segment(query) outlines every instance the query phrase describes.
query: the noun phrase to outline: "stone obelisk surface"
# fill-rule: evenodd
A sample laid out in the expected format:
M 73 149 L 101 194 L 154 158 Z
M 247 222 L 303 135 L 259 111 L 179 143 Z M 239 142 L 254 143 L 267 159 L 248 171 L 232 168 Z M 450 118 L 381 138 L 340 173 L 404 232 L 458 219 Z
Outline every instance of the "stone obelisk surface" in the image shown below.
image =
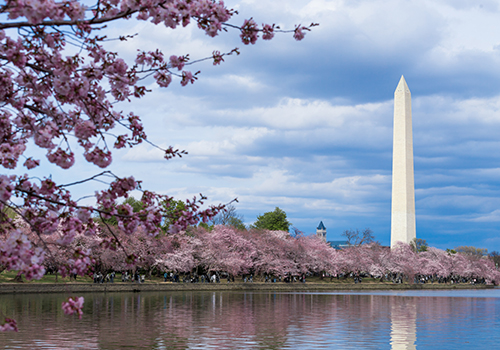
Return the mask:
M 393 157 L 392 188 L 391 231 L 391 249 L 395 246 L 397 242 L 410 243 L 416 236 L 415 211 L 414 182 L 413 144 L 412 129 L 411 94 L 409 89 L 403 76 L 402 76 L 396 89 L 394 95 Z

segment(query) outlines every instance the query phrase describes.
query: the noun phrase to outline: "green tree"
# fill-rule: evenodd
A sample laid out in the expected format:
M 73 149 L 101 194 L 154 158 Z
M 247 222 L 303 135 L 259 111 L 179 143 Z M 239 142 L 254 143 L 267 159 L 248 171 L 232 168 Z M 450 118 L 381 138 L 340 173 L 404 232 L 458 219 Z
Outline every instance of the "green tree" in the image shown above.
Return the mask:
M 17 213 L 11 208 L 7 206 L 4 206 L 0 211 L 0 233 L 4 231 L 8 231 L 13 227 L 7 223 L 11 220 L 17 217 Z
M 257 216 L 257 222 L 256 220 L 250 228 L 260 229 L 264 229 L 276 231 L 279 230 L 288 232 L 289 228 L 291 224 L 287 219 L 287 215 L 283 210 L 278 207 L 277 206 L 273 212 L 267 212 L 262 215 Z
M 129 196 L 128 198 L 123 201 L 123 204 L 128 204 L 133 208 L 133 212 L 137 212 L 141 211 L 144 207 L 144 203 L 142 201 L 138 200 L 136 200 L 133 196 Z
M 186 203 L 180 200 L 173 200 L 171 201 L 170 201 L 168 206 L 164 203 L 163 206 L 165 211 L 165 215 L 163 223 L 162 228 L 164 232 L 168 232 L 169 229 L 172 222 L 178 219 L 183 216 L 182 212 L 186 210 Z
M 143 209 L 144 205 L 141 200 L 137 200 L 132 196 L 130 196 L 124 200 L 121 204 L 121 205 L 128 204 L 131 206 L 134 213 L 141 211 Z M 101 220 L 105 223 L 111 226 L 116 226 L 118 222 L 115 216 L 110 218 L 108 218 Z
M 459 253 L 476 256 L 484 256 L 488 254 L 488 253 L 487 249 L 481 248 L 477 248 L 473 246 L 458 246 L 460 247 L 455 247 L 454 250 L 458 253 Z
M 418 238 L 414 238 L 410 243 L 411 246 L 415 252 L 423 252 L 428 250 L 428 245 L 426 241 L 426 240 Z

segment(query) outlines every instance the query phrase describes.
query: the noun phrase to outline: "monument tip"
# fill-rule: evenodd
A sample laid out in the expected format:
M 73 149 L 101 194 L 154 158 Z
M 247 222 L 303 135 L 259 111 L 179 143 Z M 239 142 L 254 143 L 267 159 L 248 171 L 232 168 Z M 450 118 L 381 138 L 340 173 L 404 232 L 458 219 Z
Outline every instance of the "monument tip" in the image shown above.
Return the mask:
M 409 92 L 409 89 L 407 84 L 403 75 L 402 75 L 396 89 L 396 93 L 398 91 Z

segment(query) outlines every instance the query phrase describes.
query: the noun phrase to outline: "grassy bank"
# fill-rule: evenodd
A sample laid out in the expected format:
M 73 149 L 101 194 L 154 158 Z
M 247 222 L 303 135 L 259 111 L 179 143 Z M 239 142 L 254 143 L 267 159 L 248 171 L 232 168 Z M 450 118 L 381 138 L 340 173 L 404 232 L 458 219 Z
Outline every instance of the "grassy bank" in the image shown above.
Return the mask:
M 60 274 L 56 276 L 55 274 L 46 274 L 43 278 L 39 280 L 35 280 L 27 281 L 23 275 L 22 278 L 22 283 L 34 284 L 47 283 L 74 283 L 74 280 L 69 281 L 71 280 L 67 277 L 63 279 Z M 5 272 L 0 273 L 0 283 L 11 283 L 16 282 L 15 278 L 18 272 L 12 271 Z M 84 277 L 78 276 L 76 283 L 89 283 L 93 282 L 91 277 Z
M 256 281 L 252 283 L 244 283 L 240 277 L 235 282 L 228 283 L 224 280 L 219 283 L 181 283 L 163 282 L 163 279 L 154 277 L 141 284 L 129 282 L 121 282 L 121 275 L 117 275 L 114 283 L 95 284 L 90 277 L 78 277 L 76 282 L 68 278 L 62 279 L 59 275 L 57 283 L 54 275 L 47 275 L 40 280 L 20 283 L 13 282 L 16 273 L 0 273 L 0 294 L 21 293 L 76 293 L 99 292 L 135 292 L 158 291 L 273 291 L 281 292 L 292 291 L 308 291 L 365 290 L 438 290 L 461 289 L 484 289 L 495 288 L 492 286 L 464 284 L 442 284 L 438 283 L 416 284 L 395 284 L 388 282 L 381 282 L 369 278 L 363 279 L 362 283 L 354 283 L 351 278 L 343 279 L 321 279 L 317 277 L 308 278 L 306 283 L 285 283 L 281 282 L 267 283 Z
M 76 281 L 68 277 L 62 278 L 60 274 L 56 277 L 56 274 L 47 274 L 41 279 L 28 281 L 22 276 L 22 283 L 33 284 L 43 284 L 47 283 L 54 284 L 61 283 L 59 284 L 76 283 L 93 283 L 92 277 L 88 276 L 80 277 L 82 276 L 77 277 Z M 354 282 L 353 278 L 343 278 L 330 280 L 330 278 L 325 278 L 323 279 L 318 276 L 307 277 L 307 283 L 322 284 L 353 284 Z M 0 283 L 16 283 L 15 278 L 17 273 L 14 271 L 5 272 L 0 273 Z M 163 277 L 153 276 L 146 278 L 145 283 L 164 283 Z M 382 283 L 377 280 L 370 278 L 363 278 L 362 284 L 377 284 Z M 121 283 L 122 277 L 121 273 L 117 273 L 115 277 L 115 283 Z M 254 283 L 263 283 L 264 279 L 257 276 L 254 279 Z M 235 278 L 235 283 L 243 283 L 243 276 L 239 276 Z M 221 283 L 226 285 L 226 280 L 222 278 Z M 276 282 L 280 284 L 284 282 Z M 383 283 L 386 284 L 393 284 L 391 283 Z M 296 282 L 291 284 L 298 284 Z

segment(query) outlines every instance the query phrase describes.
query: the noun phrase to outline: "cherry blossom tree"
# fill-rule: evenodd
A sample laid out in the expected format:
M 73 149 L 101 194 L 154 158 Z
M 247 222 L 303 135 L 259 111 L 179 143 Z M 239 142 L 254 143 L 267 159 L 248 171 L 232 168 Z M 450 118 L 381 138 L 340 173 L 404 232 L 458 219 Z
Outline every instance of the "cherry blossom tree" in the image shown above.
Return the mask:
M 458 274 L 460 276 L 465 276 L 471 278 L 483 278 L 490 283 L 496 282 L 497 284 L 500 280 L 500 272 L 496 268 L 493 262 L 485 256 L 459 253 L 454 255 L 462 261 L 461 265 L 462 269 Z
M 201 240 L 191 235 L 176 235 L 165 238 L 163 241 L 165 245 L 163 253 L 156 255 L 156 259 L 154 265 L 163 270 L 171 270 L 177 272 L 190 272 L 201 263 L 199 258 L 200 252 L 203 248 L 203 244 Z
M 246 45 L 255 43 L 260 36 L 265 40 L 273 39 L 274 33 L 284 31 L 273 25 L 265 24 L 260 26 L 252 19 L 246 19 L 241 26 L 233 25 L 228 22 L 237 12 L 226 7 L 223 1 L 207 0 L 101 0 L 89 5 L 89 1 L 23 0 L 7 0 L 0 5 L 0 137 L 0 162 L 5 169 L 16 169 L 21 163 L 28 170 L 38 167 L 42 161 L 29 154 L 29 145 L 46 151 L 46 160 L 63 169 L 71 168 L 75 162 L 75 152 L 81 152 L 87 162 L 104 169 L 112 163 L 112 150 L 135 146 L 148 140 L 139 116 L 133 113 L 125 113 L 116 108 L 117 104 L 143 97 L 148 91 L 143 80 L 152 76 L 159 87 L 168 87 L 175 78 L 183 86 L 194 83 L 198 74 L 184 68 L 191 64 L 189 55 L 167 55 L 159 50 L 147 51 L 139 50 L 133 62 L 127 62 L 116 52 L 109 51 L 105 44 L 111 39 L 102 34 L 101 29 L 117 21 L 133 20 L 146 21 L 173 29 L 193 22 L 211 38 L 230 28 L 239 31 L 242 42 Z M 129 203 L 115 204 L 121 199 L 126 199 L 131 191 L 141 189 L 140 182 L 132 177 L 118 177 L 107 170 L 90 178 L 65 184 L 55 183 L 50 177 L 39 179 L 26 174 L 0 175 L 0 215 L 2 231 L 8 226 L 8 237 L 0 244 L 0 264 L 20 271 L 28 278 L 39 278 L 43 273 L 41 266 L 48 249 L 45 244 L 35 247 L 9 216 L 4 215 L 6 207 L 10 208 L 28 224 L 43 243 L 48 235 L 60 230 L 64 244 L 69 245 L 80 232 L 93 236 L 98 228 L 92 217 L 96 215 L 103 219 L 116 218 L 118 228 L 127 234 L 133 234 L 139 226 L 152 235 L 158 234 L 172 198 L 144 190 L 142 197 L 143 209 L 134 213 Z M 177 232 L 201 221 L 205 222 L 218 213 L 223 205 L 200 210 L 205 198 L 201 196 L 187 201 L 185 209 L 170 225 L 170 232 Z M 83 205 L 71 197 L 69 187 L 102 177 L 110 179 L 109 188 L 95 193 L 95 206 Z M 220 64 L 226 56 L 240 52 L 235 49 L 225 53 L 215 51 L 209 56 L 196 60 L 211 59 L 214 65 Z M 296 40 L 301 40 L 312 26 L 297 25 L 291 32 Z M 184 155 L 185 151 L 169 147 L 163 150 L 166 160 Z M 83 273 L 91 263 L 90 259 L 82 258 L 73 261 L 79 273 Z M 134 35 L 122 35 L 118 40 L 131 40 Z M 116 236 L 110 244 L 120 244 Z M 73 302 L 73 308 L 81 304 Z M 127 253 L 130 260 L 134 255 Z
M 260 230 L 251 230 L 250 232 L 253 236 L 254 241 L 256 242 L 257 254 L 254 260 L 254 271 L 258 274 L 264 275 L 262 274 L 284 275 L 290 273 L 298 273 L 296 261 L 290 260 L 290 247 L 293 243 L 292 238 L 288 232 L 282 231 Z
M 253 242 L 246 238 L 242 233 L 232 226 L 216 225 L 212 230 L 205 232 L 198 231 L 198 238 L 202 241 L 202 245 L 200 253 L 200 262 L 204 269 L 209 272 L 214 272 L 221 271 L 226 272 L 234 276 L 247 273 L 252 266 L 252 262 L 257 253 Z
M 407 278 L 410 283 L 412 283 L 414 277 L 418 272 L 419 265 L 418 264 L 418 257 L 411 246 L 411 245 L 400 242 L 398 242 L 396 246 L 391 249 L 391 254 L 388 263 L 388 270 L 394 273 L 399 273 L 403 275 Z
M 315 235 L 307 236 L 300 235 L 294 239 L 299 247 L 302 247 L 303 254 L 303 258 L 300 264 L 305 272 L 316 272 L 314 273 L 328 272 L 332 270 L 332 255 L 334 251 L 327 243 Z
M 390 253 L 390 248 L 386 247 L 383 247 L 375 243 L 370 245 L 371 259 L 368 271 L 372 276 L 376 277 L 380 277 L 381 280 L 383 280 L 385 274 L 389 272 Z
M 429 247 L 426 251 L 419 253 L 420 269 L 421 273 L 427 275 L 433 275 L 443 277 L 445 278 L 451 275 L 453 268 L 453 258 L 446 252 L 437 248 Z
M 353 246 L 345 248 L 341 251 L 342 267 L 342 273 L 348 273 L 352 272 L 358 274 L 362 272 L 369 272 L 370 268 L 372 264 L 372 252 L 370 246 L 366 245 L 361 245 L 357 246 Z

